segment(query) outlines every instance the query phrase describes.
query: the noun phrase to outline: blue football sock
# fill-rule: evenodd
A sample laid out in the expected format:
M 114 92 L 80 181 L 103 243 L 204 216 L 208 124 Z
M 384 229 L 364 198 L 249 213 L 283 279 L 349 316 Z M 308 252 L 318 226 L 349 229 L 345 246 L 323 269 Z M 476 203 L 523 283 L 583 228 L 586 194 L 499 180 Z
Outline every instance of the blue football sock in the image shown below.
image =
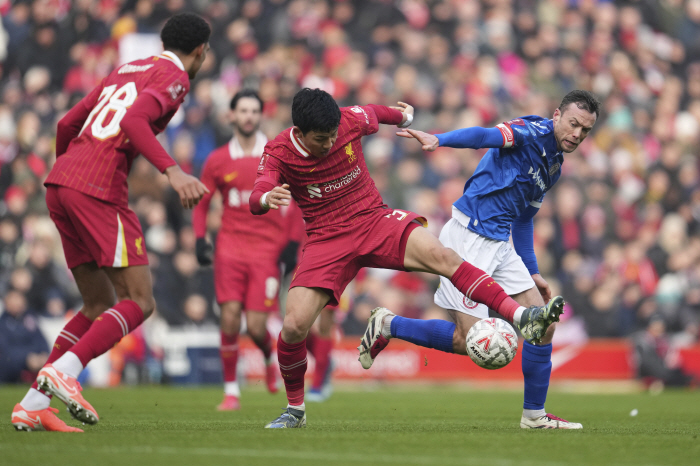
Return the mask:
M 537 346 L 529 343 L 525 340 L 522 351 L 522 370 L 524 378 L 524 409 L 533 410 L 540 410 L 544 409 L 550 378 L 552 365 L 551 361 L 552 349 L 552 344 Z
M 453 337 L 456 326 L 454 323 L 438 319 L 430 320 L 423 320 L 413 319 L 396 316 L 391 320 L 391 336 L 425 347 L 437 349 L 449 353 L 453 353 Z

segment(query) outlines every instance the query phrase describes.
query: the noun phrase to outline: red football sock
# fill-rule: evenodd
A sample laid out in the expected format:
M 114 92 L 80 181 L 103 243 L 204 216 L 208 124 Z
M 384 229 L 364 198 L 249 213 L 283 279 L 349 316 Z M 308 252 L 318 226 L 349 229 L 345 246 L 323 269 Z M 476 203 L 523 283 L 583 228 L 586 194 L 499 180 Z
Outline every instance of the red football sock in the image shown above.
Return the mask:
M 221 331 L 221 339 L 220 354 L 222 365 L 224 382 L 236 382 L 236 376 L 238 356 L 239 347 L 238 342 L 238 334 L 231 335 L 227 335 Z
M 144 320 L 143 312 L 139 305 L 130 300 L 123 300 L 99 316 L 92 324 L 90 328 L 78 342 L 72 347 L 71 352 L 78 356 L 84 368 L 89 361 L 109 350 L 125 336 L 139 326 Z
M 307 335 L 306 342 L 307 351 L 310 353 L 316 358 L 317 343 L 319 339 L 318 335 L 310 331 Z
M 333 345 L 333 341 L 332 337 L 325 338 L 318 336 L 316 344 L 316 352 L 312 354 L 315 356 L 316 365 L 313 380 L 312 389 L 320 390 L 323 384 L 326 373 L 331 362 L 331 352 Z
M 307 368 L 307 352 L 305 340 L 295 344 L 289 344 L 283 341 L 280 333 L 277 346 L 278 358 L 280 369 L 285 386 L 287 397 L 290 405 L 301 405 L 304 401 L 304 378 Z
M 500 314 L 512 323 L 515 311 L 521 306 L 516 302 L 504 291 L 502 287 L 495 282 L 492 277 L 480 269 L 467 262 L 463 262 L 451 278 L 451 282 L 468 298 L 472 300 L 486 305 Z
M 78 312 L 64 327 L 57 338 L 53 346 L 50 354 L 47 360 L 47 364 L 51 364 L 61 357 L 66 352 L 72 348 L 89 329 L 92 323 L 83 313 Z M 32 388 L 38 389 L 38 385 L 36 381 L 32 384 Z M 45 395 L 51 397 L 50 393 Z
M 258 340 L 251 337 L 256 346 L 263 352 L 264 357 L 266 361 L 270 358 L 272 351 L 272 336 L 269 331 L 266 331 L 262 340 Z

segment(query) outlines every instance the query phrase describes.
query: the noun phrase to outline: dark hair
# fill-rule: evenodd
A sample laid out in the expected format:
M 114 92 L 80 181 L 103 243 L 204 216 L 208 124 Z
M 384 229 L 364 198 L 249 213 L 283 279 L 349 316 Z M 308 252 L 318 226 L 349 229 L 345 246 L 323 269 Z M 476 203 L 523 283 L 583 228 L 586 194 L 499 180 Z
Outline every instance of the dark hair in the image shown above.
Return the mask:
M 310 131 L 329 133 L 337 130 L 340 123 L 341 113 L 337 104 L 330 94 L 320 89 L 303 88 L 294 96 L 292 106 L 292 119 L 294 126 L 296 126 L 305 134 Z
M 211 33 L 211 29 L 208 23 L 201 17 L 192 13 L 181 13 L 173 16 L 167 21 L 162 30 L 160 36 L 165 50 L 176 50 L 186 54 L 190 53 L 197 47 L 208 42 Z
M 257 100 L 260 105 L 260 109 L 262 110 L 264 104 L 258 93 L 251 89 L 243 89 L 235 94 L 232 99 L 230 103 L 230 109 L 235 111 L 238 101 L 242 98 L 253 98 Z
M 600 107 L 601 103 L 597 99 L 593 93 L 585 90 L 575 90 L 568 93 L 563 99 L 559 107 L 559 111 L 563 113 L 565 108 L 571 103 L 575 103 L 578 108 L 595 114 L 597 119 L 599 116 Z

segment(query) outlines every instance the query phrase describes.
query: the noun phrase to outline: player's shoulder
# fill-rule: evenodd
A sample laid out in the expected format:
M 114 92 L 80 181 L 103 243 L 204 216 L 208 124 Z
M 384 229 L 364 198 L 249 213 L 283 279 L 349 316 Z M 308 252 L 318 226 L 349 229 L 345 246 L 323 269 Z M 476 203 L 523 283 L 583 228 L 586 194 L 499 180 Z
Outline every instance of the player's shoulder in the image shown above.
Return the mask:
M 206 165 L 214 165 L 219 163 L 225 160 L 229 155 L 228 143 L 218 147 L 213 150 L 209 155 L 206 160 Z
M 267 141 L 264 148 L 264 153 L 275 156 L 282 155 L 288 148 L 292 144 L 291 137 L 291 132 L 293 128 L 290 127 L 280 132 L 276 137 L 272 139 Z
M 537 115 L 527 115 L 517 118 L 516 118 L 504 123 L 515 132 L 528 139 L 531 139 L 549 135 L 553 133 L 553 125 L 551 120 Z

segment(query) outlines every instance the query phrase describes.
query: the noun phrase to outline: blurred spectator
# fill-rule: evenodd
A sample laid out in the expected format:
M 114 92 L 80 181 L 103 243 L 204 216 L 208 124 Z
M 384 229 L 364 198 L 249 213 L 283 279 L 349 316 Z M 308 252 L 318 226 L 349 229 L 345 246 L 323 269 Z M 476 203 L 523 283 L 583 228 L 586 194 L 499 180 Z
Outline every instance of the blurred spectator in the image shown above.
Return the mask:
M 664 321 L 661 317 L 655 316 L 650 319 L 646 328 L 634 337 L 635 360 L 637 371 L 637 377 L 644 381 L 648 386 L 656 382 L 661 382 L 662 386 L 683 387 L 694 383 L 693 377 L 681 370 L 678 350 L 672 346 L 666 331 Z
M 4 294 L 3 301 L 4 312 L 0 316 L 0 383 L 31 383 L 48 358 L 48 345 L 38 327 L 37 319 L 28 310 L 27 299 L 21 291 L 11 290 Z

